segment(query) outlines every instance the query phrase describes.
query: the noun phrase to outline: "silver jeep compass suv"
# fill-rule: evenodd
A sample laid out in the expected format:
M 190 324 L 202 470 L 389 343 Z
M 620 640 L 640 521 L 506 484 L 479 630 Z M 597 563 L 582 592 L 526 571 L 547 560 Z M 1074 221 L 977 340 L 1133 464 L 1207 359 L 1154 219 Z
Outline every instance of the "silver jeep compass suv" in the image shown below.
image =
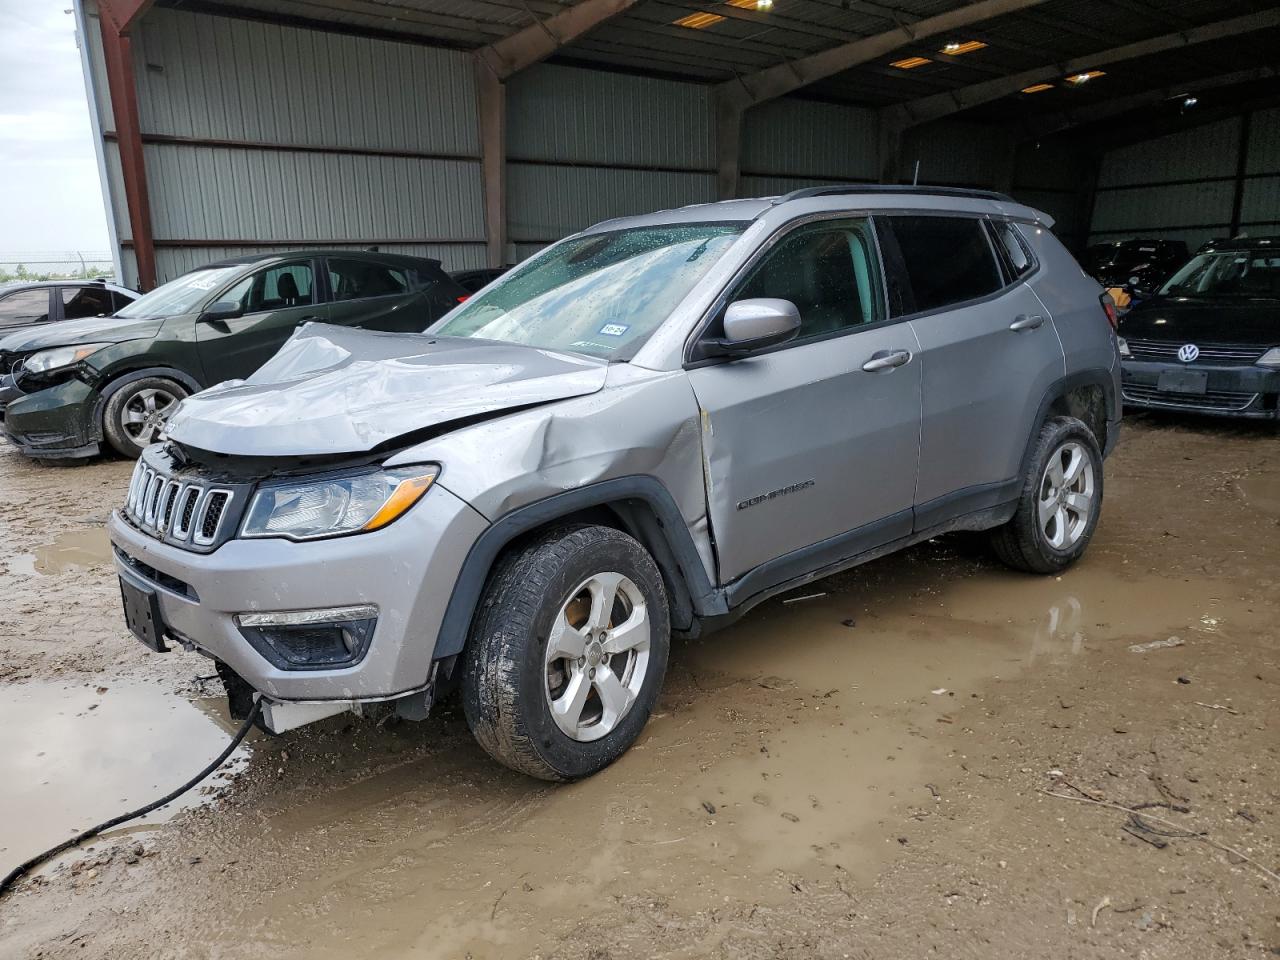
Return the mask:
M 725 624 L 768 596 L 949 530 L 990 530 L 998 556 L 1018 570 L 1051 574 L 1076 561 L 1092 538 L 1103 498 L 1103 459 L 1119 432 L 1117 343 L 1100 292 L 1050 232 L 1050 218 L 996 193 L 850 186 L 696 206 L 602 223 L 551 246 L 463 303 L 422 334 L 377 333 L 310 323 L 248 380 L 227 382 L 185 399 L 169 423 L 167 441 L 147 449 L 110 528 L 128 623 L 141 640 L 159 651 L 170 641 L 215 659 L 236 712 L 246 713 L 260 693 L 265 724 L 278 731 L 346 710 L 423 718 L 436 695 L 456 683 L 471 730 L 494 758 L 540 778 L 568 780 L 594 773 L 622 754 L 642 730 L 661 688 L 671 638 Z

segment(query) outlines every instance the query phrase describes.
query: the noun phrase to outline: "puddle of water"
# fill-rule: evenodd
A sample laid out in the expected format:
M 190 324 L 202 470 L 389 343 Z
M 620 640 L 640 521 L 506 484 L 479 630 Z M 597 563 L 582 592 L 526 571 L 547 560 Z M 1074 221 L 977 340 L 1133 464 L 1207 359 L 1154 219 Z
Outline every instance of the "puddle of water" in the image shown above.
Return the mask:
M 1238 488 L 1243 499 L 1259 511 L 1280 518 L 1280 473 L 1271 473 L 1259 472 L 1238 481 Z
M 0 840 L 0 874 L 32 855 L 94 824 L 144 804 L 172 790 L 222 750 L 234 729 L 220 700 L 192 702 L 169 693 L 158 684 L 105 680 L 105 688 L 36 682 L 5 686 L 0 701 Z M 132 825 L 163 823 L 182 810 L 209 800 L 196 789 Z M 219 783 L 239 770 L 247 760 L 249 748 L 242 745 L 233 759 L 207 783 Z
M 1023 577 L 932 546 L 799 591 L 817 598 L 789 604 L 771 600 L 729 630 L 675 645 L 664 695 L 641 740 L 614 765 L 586 782 L 549 786 L 502 769 L 478 749 L 453 708 L 390 736 L 429 746 L 398 766 L 368 774 L 356 755 L 338 762 L 332 739 L 307 746 L 311 731 L 298 731 L 290 778 L 342 778 L 344 785 L 265 792 L 248 815 L 218 823 L 223 842 L 272 864 L 271 882 L 255 882 L 237 903 L 233 929 L 191 906 L 181 917 L 190 949 L 212 953 L 252 943 L 261 955 L 319 958 L 428 956 L 525 957 L 550 936 L 644 898 L 669 900 L 685 912 L 714 909 L 730 899 L 776 905 L 794 895 L 786 881 L 849 876 L 854 888 L 902 850 L 897 838 L 912 833 L 913 818 L 947 814 L 947 796 L 935 800 L 930 782 L 946 790 L 948 772 L 968 745 L 965 722 L 991 681 L 1044 670 L 1079 670 L 1092 650 L 1113 650 L 1135 669 L 1176 668 L 1183 646 L 1131 656 L 1128 645 L 1178 634 L 1188 645 L 1210 643 L 1231 630 L 1260 628 L 1268 611 L 1227 581 L 1120 574 L 1102 552 L 1058 578 Z M 191 735 L 175 736 L 184 772 L 194 751 Z
M 7 560 L 9 573 L 29 576 L 38 575 L 58 575 L 72 568 L 93 566 L 108 563 L 111 557 L 111 547 L 105 528 L 94 528 L 68 530 L 57 537 L 54 542 L 37 548 L 34 553 L 17 555 Z

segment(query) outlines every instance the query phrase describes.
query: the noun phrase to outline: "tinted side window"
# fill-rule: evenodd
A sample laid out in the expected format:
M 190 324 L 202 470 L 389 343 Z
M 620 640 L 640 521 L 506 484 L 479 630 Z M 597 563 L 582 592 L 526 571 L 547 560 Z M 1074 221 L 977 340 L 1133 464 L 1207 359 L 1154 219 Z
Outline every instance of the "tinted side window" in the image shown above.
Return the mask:
M 343 301 L 408 293 L 410 288 L 408 278 L 404 270 L 369 261 L 330 259 L 328 263 L 329 277 L 334 301 Z
M 0 299 L 0 329 L 7 327 L 47 321 L 49 317 L 49 290 L 44 288 L 14 292 Z
M 925 311 L 984 296 L 998 290 L 1002 285 L 998 266 L 980 220 L 968 217 L 895 216 L 889 217 L 914 298 L 915 311 Z
M 1032 256 L 1016 227 L 1010 222 L 992 222 L 992 228 L 997 238 L 1007 266 L 1013 278 L 1019 278 L 1030 272 L 1036 266 Z
M 314 277 L 311 262 L 299 262 L 279 265 L 256 273 L 243 280 L 222 296 L 221 300 L 241 303 L 246 313 L 285 309 L 296 306 L 308 305 L 314 303 Z
M 868 224 L 860 221 L 836 226 L 825 224 L 799 228 L 783 239 L 757 264 L 731 299 L 778 298 L 791 301 L 798 308 L 801 319 L 800 338 L 819 336 L 880 319 L 879 272 Z
M 111 294 L 113 305 L 113 312 L 126 306 L 132 302 L 132 298 L 118 292 L 112 291 Z
M 112 314 L 114 310 L 109 292 L 103 288 L 85 287 L 62 287 L 60 291 L 63 304 L 63 319 L 72 319 Z

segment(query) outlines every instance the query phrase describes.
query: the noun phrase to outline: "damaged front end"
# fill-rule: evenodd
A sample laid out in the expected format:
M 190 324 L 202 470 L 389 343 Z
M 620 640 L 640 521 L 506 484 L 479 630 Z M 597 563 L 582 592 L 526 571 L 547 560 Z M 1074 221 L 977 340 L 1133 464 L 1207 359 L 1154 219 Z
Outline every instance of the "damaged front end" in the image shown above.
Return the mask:
M 128 621 L 141 641 L 161 652 L 169 641 L 215 659 L 235 711 L 247 716 L 254 692 L 262 694 L 264 723 L 277 732 L 345 711 L 425 718 L 438 682 L 450 676 L 454 656 L 435 657 L 441 621 L 465 556 L 489 521 L 448 487 L 447 466 L 428 460 L 404 463 L 404 450 L 415 442 L 510 412 L 600 390 L 608 365 L 522 348 L 310 326 L 248 381 L 224 385 L 185 400 L 170 424 L 168 439 L 143 451 L 123 505 L 109 525 Z

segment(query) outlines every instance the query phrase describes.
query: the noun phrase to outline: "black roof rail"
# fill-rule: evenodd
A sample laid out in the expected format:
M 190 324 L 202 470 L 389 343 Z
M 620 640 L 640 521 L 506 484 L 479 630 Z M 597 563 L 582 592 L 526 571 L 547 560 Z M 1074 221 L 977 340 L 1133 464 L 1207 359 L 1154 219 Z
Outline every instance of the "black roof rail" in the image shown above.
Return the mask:
M 796 190 L 774 199 L 773 205 L 801 199 L 828 196 L 870 194 L 885 195 L 913 195 L 959 197 L 1013 203 L 1017 201 L 1005 194 L 986 190 L 944 186 L 881 184 L 860 184 L 854 183 L 805 188 Z

